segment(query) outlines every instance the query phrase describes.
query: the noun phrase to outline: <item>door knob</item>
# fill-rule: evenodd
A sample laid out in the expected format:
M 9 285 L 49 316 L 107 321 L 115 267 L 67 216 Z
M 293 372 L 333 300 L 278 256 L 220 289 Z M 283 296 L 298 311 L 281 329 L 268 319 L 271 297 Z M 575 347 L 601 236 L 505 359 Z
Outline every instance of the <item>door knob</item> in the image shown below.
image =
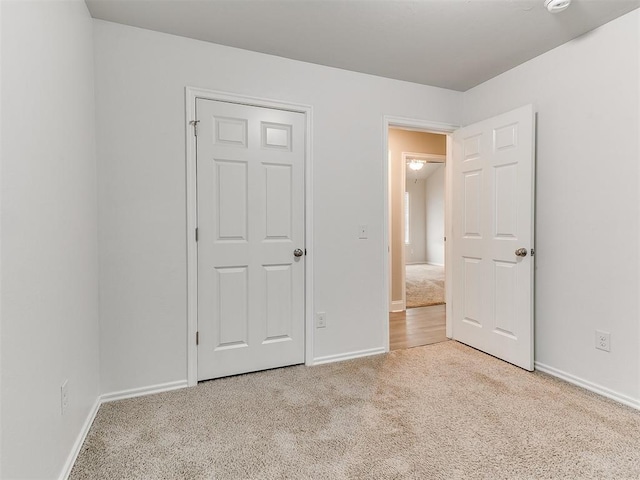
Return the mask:
M 527 255 L 527 249 L 525 248 L 520 248 L 515 251 L 515 255 L 521 257 L 526 257 Z
M 299 249 L 295 249 L 293 253 L 295 257 L 301 257 L 303 254 L 303 250 Z

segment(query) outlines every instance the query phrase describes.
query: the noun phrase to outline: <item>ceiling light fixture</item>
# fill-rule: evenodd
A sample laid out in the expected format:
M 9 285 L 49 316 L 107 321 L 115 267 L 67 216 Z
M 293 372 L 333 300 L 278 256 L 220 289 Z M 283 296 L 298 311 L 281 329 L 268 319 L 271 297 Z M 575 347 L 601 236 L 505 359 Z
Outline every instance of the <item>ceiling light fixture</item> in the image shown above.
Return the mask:
M 424 166 L 426 162 L 423 160 L 411 159 L 407 164 L 410 169 L 416 171 L 421 170 Z
M 550 13 L 557 13 L 565 10 L 571 5 L 571 0 L 545 0 L 544 5 Z

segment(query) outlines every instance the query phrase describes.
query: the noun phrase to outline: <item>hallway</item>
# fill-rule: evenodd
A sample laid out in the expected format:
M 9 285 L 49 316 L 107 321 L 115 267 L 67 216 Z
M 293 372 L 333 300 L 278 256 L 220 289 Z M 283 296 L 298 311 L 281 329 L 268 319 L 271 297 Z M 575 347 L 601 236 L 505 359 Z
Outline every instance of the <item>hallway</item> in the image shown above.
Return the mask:
M 419 346 L 442 342 L 448 340 L 445 334 L 445 304 L 410 309 L 400 312 L 392 312 L 389 314 L 390 328 L 390 350 L 404 349 Z

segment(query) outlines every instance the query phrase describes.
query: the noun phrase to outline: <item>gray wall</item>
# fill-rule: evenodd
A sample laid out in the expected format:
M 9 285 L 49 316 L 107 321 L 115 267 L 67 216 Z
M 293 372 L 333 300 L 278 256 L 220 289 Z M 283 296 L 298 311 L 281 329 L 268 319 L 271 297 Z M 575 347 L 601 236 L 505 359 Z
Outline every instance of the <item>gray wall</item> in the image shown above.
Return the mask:
M 444 265 L 445 261 L 444 253 L 445 219 L 445 164 L 443 163 L 427 178 L 425 183 L 426 223 L 426 262 L 437 265 Z
M 327 328 L 314 331 L 314 358 L 383 348 L 386 316 L 383 274 L 388 268 L 384 256 L 384 220 L 383 169 L 387 168 L 387 158 L 382 154 L 383 114 L 420 118 L 447 123 L 460 122 L 462 93 L 309 64 L 95 20 L 99 196 L 102 389 L 105 393 L 186 379 L 186 244 L 184 88 L 188 85 L 313 106 L 313 284 L 314 310 L 326 312 Z M 358 240 L 358 225 L 368 224 L 368 240 Z
M 92 22 L 84 2 L 76 0 L 67 2 L 3 1 L 1 27 L 2 61 L 1 85 L 2 165 L 1 192 L 1 307 L 2 329 L 1 351 L 2 479 L 59 477 L 77 438 L 99 394 L 98 337 L 97 191 L 94 134 L 94 100 Z M 66 415 L 61 415 L 60 386 L 68 379 L 69 404 Z
M 425 187 L 425 179 L 420 179 L 416 181 L 409 174 L 406 183 L 406 190 L 410 196 L 410 244 L 405 246 L 405 263 L 424 263 L 426 260 L 426 210 Z

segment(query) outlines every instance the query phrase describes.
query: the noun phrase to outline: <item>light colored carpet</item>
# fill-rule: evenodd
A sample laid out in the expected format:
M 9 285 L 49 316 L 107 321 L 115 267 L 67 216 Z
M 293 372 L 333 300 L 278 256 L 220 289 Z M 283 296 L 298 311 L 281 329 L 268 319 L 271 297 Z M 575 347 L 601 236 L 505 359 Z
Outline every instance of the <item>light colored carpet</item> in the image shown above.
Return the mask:
M 542 374 L 532 374 L 453 341 L 395 352 L 389 354 L 316 367 L 297 366 L 207 382 L 193 388 L 102 405 L 72 472 L 70 479 L 540 479 L 640 479 L 640 412 Z
M 411 265 L 406 265 L 406 308 L 412 308 L 442 304 L 445 303 L 444 292 L 445 278 L 444 271 L 444 267 L 426 264 L 413 264 Z

